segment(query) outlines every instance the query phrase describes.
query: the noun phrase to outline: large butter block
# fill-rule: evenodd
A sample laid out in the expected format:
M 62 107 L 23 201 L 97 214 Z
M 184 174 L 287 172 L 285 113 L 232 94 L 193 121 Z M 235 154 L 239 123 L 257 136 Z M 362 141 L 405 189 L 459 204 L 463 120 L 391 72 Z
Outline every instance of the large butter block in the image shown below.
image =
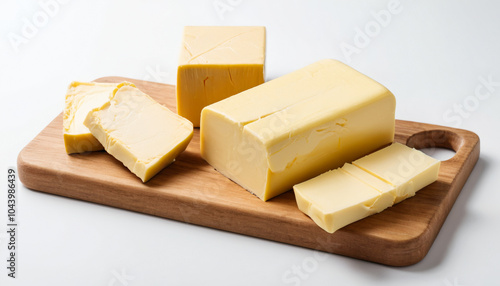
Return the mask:
M 89 111 L 93 109 L 101 106 L 108 101 L 111 94 L 119 83 L 108 83 L 78 82 L 74 81 L 70 84 L 66 93 L 64 110 L 63 115 L 63 137 L 67 154 L 102 150 L 103 147 L 83 123 Z
M 377 213 L 415 194 L 415 192 L 436 180 L 439 172 L 440 161 L 426 155 L 419 151 L 398 143 L 395 143 L 387 147 L 355 161 L 351 164 L 347 163 L 342 168 L 327 172 L 314 178 L 294 186 L 294 190 L 298 207 L 303 212 L 309 216 L 322 228 L 331 233 L 342 227 L 372 214 Z M 369 169 L 359 168 L 359 164 Z
M 265 44 L 265 27 L 237 27 L 227 26 L 197 27 L 189 26 L 184 28 L 184 32 L 178 68 L 176 92 L 177 96 L 177 110 L 178 114 L 190 120 L 196 127 L 200 126 L 200 118 L 201 110 L 206 106 L 221 100 L 264 82 Z
M 440 165 L 440 161 L 433 158 L 420 151 L 395 142 L 390 146 L 368 155 L 353 162 L 354 165 L 360 168 L 382 180 L 396 187 L 396 193 L 395 204 L 409 197 L 414 196 L 416 191 L 435 181 L 437 178 Z
M 332 60 L 323 60 L 203 108 L 201 122 L 201 154 L 204 159 L 223 174 L 263 200 L 269 199 L 291 189 L 293 185 L 311 178 L 324 172 L 341 166 L 346 162 L 354 160 L 392 142 L 394 134 L 395 99 L 391 92 L 380 84 L 338 61 Z
M 120 84 L 113 93 L 109 101 L 102 106 L 91 111 L 84 122 L 91 132 L 104 147 L 106 151 L 120 161 L 144 182 L 148 181 L 152 177 L 165 167 L 174 161 L 177 156 L 187 147 L 193 135 L 193 127 L 191 122 L 174 113 L 148 96 L 135 87 L 125 84 Z

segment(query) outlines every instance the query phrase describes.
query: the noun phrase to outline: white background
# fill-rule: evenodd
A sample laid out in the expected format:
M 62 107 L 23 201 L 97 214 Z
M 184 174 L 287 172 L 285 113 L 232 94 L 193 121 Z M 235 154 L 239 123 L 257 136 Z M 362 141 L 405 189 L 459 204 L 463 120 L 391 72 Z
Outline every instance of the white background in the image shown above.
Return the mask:
M 481 156 L 427 256 L 418 264 L 408 267 L 390 267 L 330 254 L 319 254 L 311 250 L 197 226 L 38 192 L 19 187 L 18 279 L 10 279 L 4 266 L 7 253 L 5 229 L 7 207 L 5 190 L 0 195 L 0 285 L 323 285 L 458 285 L 498 285 L 498 264 L 500 252 L 499 164 L 500 80 L 499 1 L 402 1 L 384 22 L 376 23 L 378 15 L 387 15 L 389 1 L 264 1 L 234 0 L 182 1 L 68 1 L 62 2 L 42 1 L 3 1 L 0 5 L 0 127 L 1 178 L 6 178 L 6 167 L 16 165 L 17 154 L 62 110 L 66 87 L 72 80 L 89 81 L 100 77 L 115 75 L 174 84 L 182 27 L 186 25 L 263 25 L 267 27 L 267 80 L 274 78 L 324 58 L 334 58 L 345 62 L 388 87 L 397 97 L 396 118 L 464 128 L 475 132 L 481 137 Z M 360 43 L 360 30 L 366 30 L 371 35 Z M 351 55 L 341 50 L 349 45 L 355 49 Z M 302 277 L 293 273 L 294 266 L 302 268 Z M 482 81 L 492 81 L 488 89 Z

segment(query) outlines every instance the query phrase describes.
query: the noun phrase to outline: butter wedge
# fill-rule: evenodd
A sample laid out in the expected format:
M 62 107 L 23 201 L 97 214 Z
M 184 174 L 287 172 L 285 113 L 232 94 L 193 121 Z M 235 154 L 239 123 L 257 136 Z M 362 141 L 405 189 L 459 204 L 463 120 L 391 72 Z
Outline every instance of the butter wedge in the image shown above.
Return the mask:
M 193 135 L 193 124 L 186 119 L 176 114 L 133 86 L 126 84 L 120 84 L 114 91 L 109 102 L 89 112 L 84 123 L 95 137 L 104 147 L 106 151 L 124 164 L 129 170 L 140 178 L 143 182 L 147 181 L 169 164 L 173 162 L 180 153 L 185 150 Z
M 184 32 L 178 67 L 176 92 L 177 96 L 177 112 L 191 121 L 195 127 L 200 127 L 200 116 L 202 108 L 213 103 L 260 84 L 264 82 L 265 44 L 265 27 L 239 26 L 189 26 L 184 28 Z
M 387 147 L 355 161 L 351 164 L 345 164 L 342 168 L 327 172 L 293 187 L 299 209 L 313 219 L 315 223 L 328 232 L 332 233 L 342 227 L 385 209 L 415 194 L 415 192 L 436 180 L 439 172 L 440 161 L 426 155 L 419 151 L 398 143 L 395 143 Z M 358 167 L 360 164 L 368 169 Z
M 201 120 L 201 154 L 204 159 L 220 172 L 263 200 L 268 200 L 290 189 L 296 184 L 343 165 L 392 142 L 394 137 L 395 113 L 395 99 L 391 92 L 382 85 L 342 63 L 334 60 L 322 60 L 291 73 L 265 83 L 203 108 Z
M 65 104 L 63 115 L 63 135 L 66 152 L 69 154 L 76 153 L 81 153 L 91 151 L 98 151 L 103 149 L 103 147 L 84 124 L 84 121 L 89 111 L 93 109 L 101 106 L 108 101 L 111 94 L 119 83 L 106 83 L 84 82 L 79 82 L 75 81 L 70 84 L 66 93 Z

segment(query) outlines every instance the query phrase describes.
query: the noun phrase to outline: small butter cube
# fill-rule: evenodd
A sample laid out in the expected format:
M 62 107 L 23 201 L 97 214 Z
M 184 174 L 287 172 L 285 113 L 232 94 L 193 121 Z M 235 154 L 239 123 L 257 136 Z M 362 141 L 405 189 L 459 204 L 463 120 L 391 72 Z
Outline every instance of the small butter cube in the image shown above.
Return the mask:
M 260 84 L 264 82 L 265 42 L 265 27 L 208 26 L 203 27 L 189 26 L 184 28 L 184 33 L 178 68 L 176 93 L 177 97 L 177 110 L 178 114 L 190 120 L 196 128 L 200 126 L 200 114 L 203 107 Z
M 398 143 L 389 146 L 353 162 L 353 164 L 345 164 L 342 168 L 327 172 L 314 178 L 294 186 L 294 190 L 298 207 L 303 212 L 309 216 L 322 228 L 331 233 L 342 227 L 372 214 L 377 213 L 415 194 L 415 192 L 436 180 L 439 172 L 440 161 L 430 157 L 419 151 Z M 359 162 L 368 169 L 357 167 Z M 375 170 L 375 173 L 368 170 Z M 378 174 L 383 174 L 381 178 Z
M 75 82 L 70 83 L 68 88 L 65 100 L 65 105 L 63 115 L 63 137 L 67 154 L 103 150 L 102 146 L 83 123 L 89 111 L 93 109 L 101 106 L 108 101 L 111 94 L 118 84 L 116 83 Z
M 392 93 L 382 85 L 342 63 L 338 61 L 328 59 L 317 62 L 298 70 L 250 89 L 206 107 L 202 111 L 200 134 L 201 138 L 201 156 L 217 170 L 249 191 L 265 201 L 291 189 L 293 185 L 299 183 L 358 158 L 392 142 L 394 137 L 395 113 L 395 99 Z
M 120 161 L 144 182 L 148 180 L 172 162 L 188 145 L 193 135 L 193 127 L 191 122 L 174 113 L 133 86 L 126 84 L 120 84 L 114 91 L 109 101 L 100 107 L 90 111 L 84 123 L 95 137 L 104 147 L 106 151 Z

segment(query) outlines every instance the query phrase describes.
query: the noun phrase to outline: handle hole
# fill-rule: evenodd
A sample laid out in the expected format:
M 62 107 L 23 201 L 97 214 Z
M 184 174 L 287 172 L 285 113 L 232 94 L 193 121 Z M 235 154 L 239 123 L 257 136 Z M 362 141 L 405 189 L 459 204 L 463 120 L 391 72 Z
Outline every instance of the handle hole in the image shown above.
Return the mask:
M 456 153 L 459 150 L 463 143 L 463 139 L 455 133 L 445 130 L 427 130 L 415 134 L 411 136 L 407 139 L 406 145 L 420 150 L 432 157 L 442 161 L 445 161 L 453 158 Z
M 419 150 L 428 155 L 429 156 L 441 161 L 445 161 L 451 159 L 457 153 L 451 149 L 436 147 L 434 148 L 420 148 Z

